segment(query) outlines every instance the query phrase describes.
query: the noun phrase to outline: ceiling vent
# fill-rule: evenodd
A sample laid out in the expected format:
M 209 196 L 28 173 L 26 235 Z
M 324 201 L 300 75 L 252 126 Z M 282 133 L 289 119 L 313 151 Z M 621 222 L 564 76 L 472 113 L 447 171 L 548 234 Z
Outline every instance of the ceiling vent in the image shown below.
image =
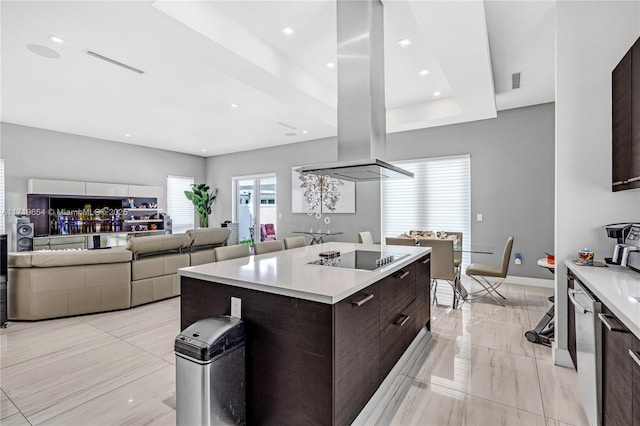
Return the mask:
M 286 128 L 293 130 L 297 130 L 297 128 L 284 122 L 277 122 L 277 124 Z
M 121 67 L 131 71 L 140 74 L 144 74 L 144 71 L 138 69 L 115 60 L 91 51 L 87 51 L 86 53 L 91 56 L 96 58 Z
M 520 88 L 521 74 L 520 72 L 516 73 L 513 73 L 512 76 L 512 89 L 516 89 Z

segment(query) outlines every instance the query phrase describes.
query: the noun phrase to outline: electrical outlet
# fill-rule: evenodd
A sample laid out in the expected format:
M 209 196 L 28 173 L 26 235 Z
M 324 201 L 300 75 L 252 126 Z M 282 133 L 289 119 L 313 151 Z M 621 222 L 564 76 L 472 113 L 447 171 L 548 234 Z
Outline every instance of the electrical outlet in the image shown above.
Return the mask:
M 481 213 L 477 213 L 476 218 L 477 221 L 479 222 L 483 221 L 483 214 Z
M 515 253 L 514 259 L 514 263 L 517 265 L 523 264 L 522 263 L 522 257 L 520 253 Z
M 241 318 L 241 298 L 231 297 L 231 315 L 232 317 Z

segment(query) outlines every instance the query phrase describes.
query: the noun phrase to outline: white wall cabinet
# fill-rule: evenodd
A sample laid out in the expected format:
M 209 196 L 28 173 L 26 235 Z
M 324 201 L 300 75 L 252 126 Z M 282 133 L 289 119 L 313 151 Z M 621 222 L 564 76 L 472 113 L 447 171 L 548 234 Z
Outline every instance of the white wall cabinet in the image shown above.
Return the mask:
M 123 184 L 99 183 L 90 182 L 86 182 L 85 195 L 92 196 L 105 196 L 128 197 L 129 195 L 129 185 Z
M 84 195 L 86 190 L 85 187 L 85 182 L 43 179 L 28 179 L 27 184 L 27 194 L 45 194 L 68 195 Z
M 55 195 L 96 196 L 106 196 L 128 198 L 128 197 L 139 198 L 155 198 L 159 200 L 164 199 L 163 187 L 156 186 L 134 185 L 110 183 L 86 182 L 43 179 L 28 179 L 27 184 L 27 193 L 32 194 Z

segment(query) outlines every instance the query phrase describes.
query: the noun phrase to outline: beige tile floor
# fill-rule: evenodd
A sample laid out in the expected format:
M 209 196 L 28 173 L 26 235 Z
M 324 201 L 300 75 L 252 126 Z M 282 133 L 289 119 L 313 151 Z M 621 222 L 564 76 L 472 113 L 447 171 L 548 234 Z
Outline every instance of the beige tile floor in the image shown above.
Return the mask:
M 175 425 L 175 377 L 172 341 L 179 332 L 179 297 L 125 311 L 38 322 L 12 322 L 0 333 L 0 424 L 5 425 Z M 536 324 L 549 305 L 545 298 L 553 292 L 549 289 L 504 285 L 507 306 L 501 307 L 479 301 L 465 304 L 455 311 L 443 306 L 433 307 L 432 339 L 421 343 L 387 395 L 380 416 L 373 423 L 387 425 L 583 425 L 586 421 L 582 408 L 575 398 L 576 376 L 574 371 L 552 365 L 550 349 L 527 342 L 523 333 Z M 445 303 L 447 287 L 440 285 L 439 301 Z

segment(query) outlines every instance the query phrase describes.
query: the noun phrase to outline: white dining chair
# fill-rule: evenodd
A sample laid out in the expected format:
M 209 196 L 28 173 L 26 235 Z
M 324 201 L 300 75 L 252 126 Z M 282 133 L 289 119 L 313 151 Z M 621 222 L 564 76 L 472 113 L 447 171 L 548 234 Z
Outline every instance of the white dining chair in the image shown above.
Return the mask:
M 363 231 L 358 233 L 358 242 L 364 244 L 374 244 L 371 232 L 369 231 Z
M 249 256 L 250 252 L 249 246 L 245 244 L 240 244 L 236 245 L 218 247 L 214 248 L 214 257 L 216 262 Z
M 275 240 L 273 241 L 256 242 L 254 245 L 254 253 L 257 255 L 269 253 L 279 251 L 281 251 L 285 249 L 284 243 L 280 240 Z
M 284 245 L 285 249 L 291 249 L 295 248 L 304 247 L 306 246 L 306 242 L 304 237 L 300 236 L 296 237 L 292 237 L 284 238 Z

